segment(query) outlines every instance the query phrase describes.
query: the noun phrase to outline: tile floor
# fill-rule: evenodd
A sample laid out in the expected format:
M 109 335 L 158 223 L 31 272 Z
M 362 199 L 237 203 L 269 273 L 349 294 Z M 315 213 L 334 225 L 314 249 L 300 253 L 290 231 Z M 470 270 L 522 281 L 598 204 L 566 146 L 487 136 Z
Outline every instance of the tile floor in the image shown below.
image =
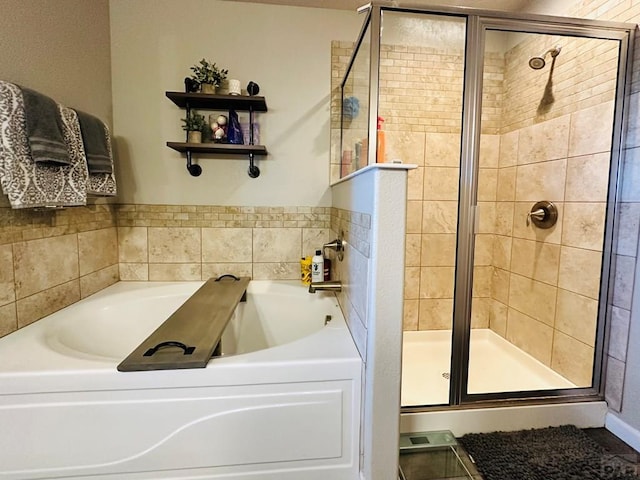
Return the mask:
M 400 458 L 400 466 L 405 479 L 400 476 L 400 480 L 484 480 L 473 463 L 462 447 L 458 446 L 455 451 L 449 448 L 408 453 L 401 453 Z M 622 459 L 628 464 L 630 470 L 640 475 L 640 453 L 635 450 L 604 428 L 584 429 L 591 438 L 603 447 L 605 451 Z

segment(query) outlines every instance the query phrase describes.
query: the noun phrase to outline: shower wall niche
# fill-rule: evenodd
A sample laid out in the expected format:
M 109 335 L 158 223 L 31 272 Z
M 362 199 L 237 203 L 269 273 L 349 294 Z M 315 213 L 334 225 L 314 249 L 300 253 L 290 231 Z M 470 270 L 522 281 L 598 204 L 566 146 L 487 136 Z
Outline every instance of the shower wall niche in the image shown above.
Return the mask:
M 597 321 L 603 317 L 601 272 L 609 272 L 601 260 L 609 255 L 605 228 L 612 213 L 617 162 L 614 120 L 624 81 L 619 76 L 627 52 L 619 37 L 602 38 L 572 29 L 533 33 L 537 28 L 520 21 L 525 28 L 485 28 L 483 50 L 478 52 L 483 80 L 474 109 L 479 109 L 477 127 L 474 251 L 469 328 L 489 329 L 578 387 L 598 389 L 594 368 L 599 368 L 597 339 L 605 329 Z M 467 17 L 382 9 L 376 112 L 363 112 L 383 117 L 386 140 L 386 160 L 416 164 L 418 168 L 409 172 L 405 253 L 404 331 L 449 330 L 453 328 L 461 169 L 463 162 L 463 106 L 465 99 L 465 44 L 467 37 Z M 337 41 L 333 46 L 332 175 L 335 180 L 365 165 L 341 165 L 345 150 L 353 149 L 353 137 L 343 133 L 358 124 L 357 138 L 367 138 L 367 119 L 346 119 L 341 114 L 340 84 L 355 45 Z M 527 223 L 527 215 L 534 203 L 548 199 L 558 207 L 559 217 L 555 227 L 544 230 Z M 544 68 L 533 70 L 528 60 L 558 46 L 561 52 L 554 57 L 547 53 Z M 369 62 L 358 60 L 348 77 L 368 72 Z M 471 345 L 468 355 L 470 368 L 478 360 Z M 359 50 L 357 56 L 368 57 L 371 46 L 366 42 L 366 54 Z M 468 394 L 494 392 L 480 388 Z M 359 97 L 360 105 L 369 105 L 366 97 Z M 358 96 L 354 89 L 347 96 Z

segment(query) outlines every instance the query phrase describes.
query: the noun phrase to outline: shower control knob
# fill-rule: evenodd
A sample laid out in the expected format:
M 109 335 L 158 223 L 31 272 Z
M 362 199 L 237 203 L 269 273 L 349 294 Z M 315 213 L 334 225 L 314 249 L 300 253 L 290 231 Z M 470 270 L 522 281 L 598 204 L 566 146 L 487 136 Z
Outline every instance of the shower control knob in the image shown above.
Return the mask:
M 527 216 L 526 223 L 528 227 L 532 223 L 537 227 L 543 229 L 547 229 L 552 227 L 556 224 L 558 216 L 557 208 L 552 202 L 546 201 L 541 201 L 534 204 Z

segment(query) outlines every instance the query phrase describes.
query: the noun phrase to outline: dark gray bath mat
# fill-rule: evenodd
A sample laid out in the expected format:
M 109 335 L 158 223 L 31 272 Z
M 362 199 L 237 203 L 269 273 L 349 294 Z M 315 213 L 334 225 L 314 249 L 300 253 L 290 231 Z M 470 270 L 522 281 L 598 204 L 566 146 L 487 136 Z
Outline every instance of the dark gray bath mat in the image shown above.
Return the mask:
M 640 479 L 635 473 L 635 465 L 618 455 L 607 454 L 602 447 L 575 426 L 565 426 L 509 432 L 498 432 L 483 434 L 468 434 L 459 439 L 461 443 L 476 463 L 478 469 L 485 480 L 636 480 Z

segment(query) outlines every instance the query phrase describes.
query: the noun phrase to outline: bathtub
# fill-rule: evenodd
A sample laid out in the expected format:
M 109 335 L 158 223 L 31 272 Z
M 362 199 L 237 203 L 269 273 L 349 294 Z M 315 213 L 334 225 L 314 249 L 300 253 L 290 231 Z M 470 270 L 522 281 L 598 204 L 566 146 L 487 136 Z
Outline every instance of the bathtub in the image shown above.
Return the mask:
M 141 372 L 117 372 L 116 365 L 127 355 L 203 283 L 121 282 L 5 337 L 0 340 L 0 479 L 72 478 L 77 479 L 241 479 L 354 480 L 358 478 L 361 362 L 333 293 L 308 294 L 298 282 L 252 281 L 247 289 L 247 302 L 239 305 L 223 337 L 223 356 L 211 359 L 206 368 Z

